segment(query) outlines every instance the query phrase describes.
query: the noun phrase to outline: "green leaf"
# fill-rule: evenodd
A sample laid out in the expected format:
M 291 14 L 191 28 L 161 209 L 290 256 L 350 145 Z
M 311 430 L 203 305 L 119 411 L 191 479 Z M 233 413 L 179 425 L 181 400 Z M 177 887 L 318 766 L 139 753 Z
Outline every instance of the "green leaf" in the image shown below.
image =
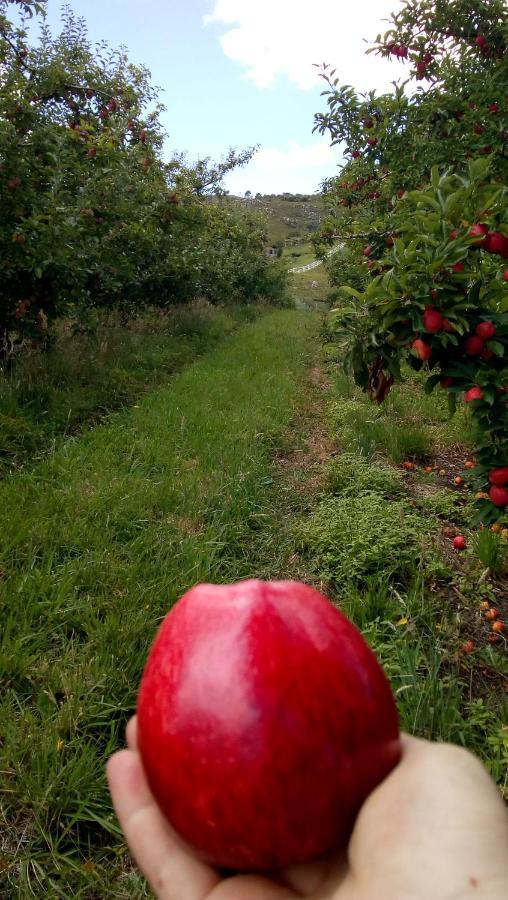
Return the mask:
M 497 341 L 492 340 L 488 341 L 486 345 L 488 349 L 492 351 L 496 356 L 503 357 L 505 353 L 505 349 L 504 345 Z
M 440 374 L 434 374 L 428 378 L 425 384 L 424 388 L 424 392 L 428 395 L 432 393 L 436 385 L 441 381 L 442 375 Z
M 411 191 L 408 195 L 409 199 L 422 204 L 429 206 L 434 209 L 441 214 L 441 208 L 437 200 L 429 195 L 423 192 L 417 191 Z
M 340 286 L 340 291 L 350 296 L 352 296 L 362 301 L 364 295 L 359 291 L 347 285 Z
M 448 395 L 448 407 L 450 418 L 454 416 L 457 406 L 457 399 L 455 393 L 449 392 Z

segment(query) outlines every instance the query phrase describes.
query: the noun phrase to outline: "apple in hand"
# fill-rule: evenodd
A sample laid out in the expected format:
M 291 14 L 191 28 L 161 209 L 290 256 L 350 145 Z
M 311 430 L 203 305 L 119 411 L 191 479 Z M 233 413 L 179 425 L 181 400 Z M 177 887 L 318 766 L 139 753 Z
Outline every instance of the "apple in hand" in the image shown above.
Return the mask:
M 164 619 L 150 653 L 142 679 L 138 702 L 139 749 L 155 800 L 178 834 L 208 862 L 233 870 L 272 870 L 309 860 L 347 842 L 357 813 L 368 795 L 400 760 L 397 711 L 387 679 L 375 656 L 357 629 L 319 592 L 300 583 L 250 580 L 231 585 L 198 585 L 186 593 Z

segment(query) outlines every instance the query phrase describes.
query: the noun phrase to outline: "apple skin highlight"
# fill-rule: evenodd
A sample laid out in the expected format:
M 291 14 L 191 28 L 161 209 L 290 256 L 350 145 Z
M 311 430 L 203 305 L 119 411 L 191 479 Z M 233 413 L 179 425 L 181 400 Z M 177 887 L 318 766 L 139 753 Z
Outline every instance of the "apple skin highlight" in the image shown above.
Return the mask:
M 139 746 L 146 774 L 156 801 L 177 833 L 208 863 L 238 871 L 271 870 L 313 859 L 326 851 L 346 844 L 358 811 L 369 794 L 400 760 L 398 716 L 387 677 L 359 631 L 320 592 L 300 583 L 250 580 L 231 585 L 198 585 L 186 593 L 165 618 L 156 637 L 144 671 L 138 699 Z

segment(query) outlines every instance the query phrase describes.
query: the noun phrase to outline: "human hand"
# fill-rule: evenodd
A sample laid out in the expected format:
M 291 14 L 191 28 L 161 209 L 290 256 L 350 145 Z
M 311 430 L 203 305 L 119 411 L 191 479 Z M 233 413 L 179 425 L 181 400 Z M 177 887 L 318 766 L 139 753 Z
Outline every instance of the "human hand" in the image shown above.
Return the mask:
M 127 727 L 128 749 L 117 752 L 108 762 L 107 772 L 114 805 L 130 849 L 159 900 L 290 900 L 297 897 L 312 900 L 430 900 L 505 900 L 508 896 L 508 817 L 496 788 L 479 761 L 466 751 L 452 745 L 436 744 L 404 736 L 402 761 L 368 798 L 358 816 L 347 853 L 333 852 L 314 862 L 285 869 L 269 877 L 243 874 L 223 879 L 218 872 L 197 859 L 181 842 L 158 808 L 148 786 L 137 747 L 137 728 L 135 716 Z

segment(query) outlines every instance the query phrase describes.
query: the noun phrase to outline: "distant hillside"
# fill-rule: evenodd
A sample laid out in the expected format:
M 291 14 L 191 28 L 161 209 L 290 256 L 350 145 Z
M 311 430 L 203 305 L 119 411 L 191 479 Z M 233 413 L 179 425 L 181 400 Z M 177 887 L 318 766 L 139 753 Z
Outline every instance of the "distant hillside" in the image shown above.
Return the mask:
M 266 216 L 268 227 L 269 242 L 274 245 L 281 244 L 286 240 L 293 239 L 301 239 L 308 241 L 313 232 L 318 230 L 325 213 L 323 201 L 320 195 L 285 194 L 281 195 L 262 195 L 258 194 L 249 199 L 237 197 L 230 198 L 237 202 Z

